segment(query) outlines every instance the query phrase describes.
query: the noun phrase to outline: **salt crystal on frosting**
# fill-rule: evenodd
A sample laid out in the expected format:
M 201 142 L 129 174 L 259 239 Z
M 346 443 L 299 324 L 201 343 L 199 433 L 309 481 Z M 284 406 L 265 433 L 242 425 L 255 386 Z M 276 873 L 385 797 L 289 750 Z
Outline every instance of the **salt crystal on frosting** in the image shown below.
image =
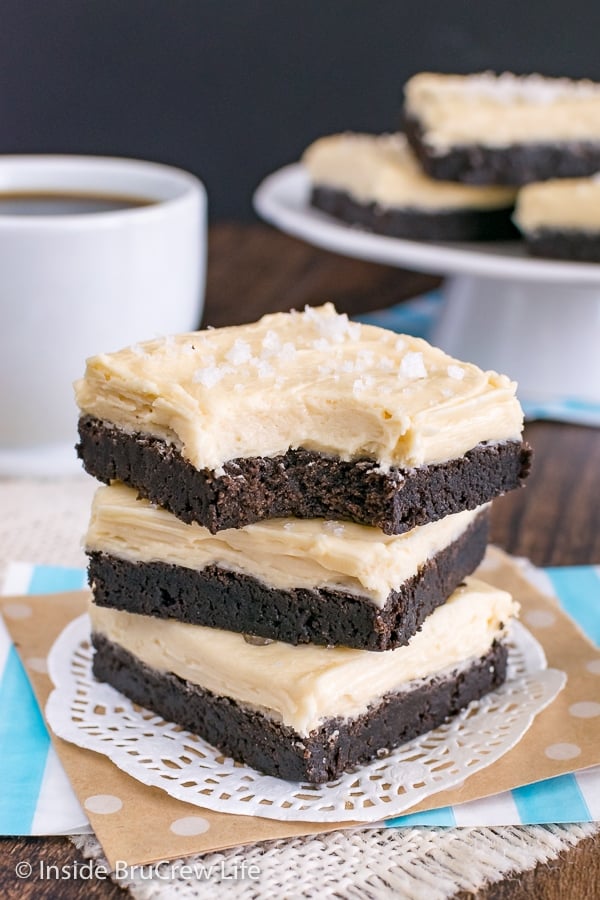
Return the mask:
M 359 333 L 356 329 L 351 327 L 347 314 L 336 314 L 332 316 L 324 318 L 317 313 L 313 308 L 307 305 L 304 310 L 304 314 L 307 320 L 314 324 L 322 336 L 336 343 L 342 343 L 347 336 L 353 336 Z
M 259 378 L 263 379 L 268 377 L 274 374 L 274 370 L 272 365 L 266 360 L 258 359 L 260 360 L 252 360 L 253 364 L 257 363 L 257 371 Z
M 262 341 L 262 348 L 269 354 L 274 354 L 279 353 L 281 346 L 281 342 L 277 333 L 273 330 L 268 330 Z
M 250 361 L 252 354 L 249 343 L 241 339 L 236 339 L 234 343 L 226 355 L 226 359 L 234 365 L 240 365 Z
M 312 346 L 315 350 L 320 351 L 326 351 L 331 348 L 331 344 L 327 339 L 323 338 L 319 338 L 312 342 Z
M 449 376 L 454 379 L 459 381 L 463 380 L 465 375 L 465 371 L 462 367 L 452 364 L 447 367 L 447 372 Z
M 362 391 L 372 386 L 374 382 L 373 376 L 366 375 L 366 376 L 359 378 L 355 379 L 353 383 L 353 393 L 357 393 Z
M 297 351 L 296 347 L 293 343 L 288 341 L 283 344 L 279 353 L 279 358 L 283 361 L 289 361 L 296 355 Z
M 416 379 L 426 377 L 427 371 L 423 359 L 423 354 L 420 352 L 407 352 L 402 359 L 400 367 L 400 374 L 410 379 Z
M 357 370 L 363 370 L 367 368 L 372 367 L 374 363 L 374 355 L 372 351 L 364 350 L 366 351 L 360 351 L 357 356 Z
M 209 388 L 213 387 L 222 380 L 225 374 L 229 371 L 227 367 L 219 367 L 214 365 L 210 365 L 195 371 L 192 378 L 193 382 L 198 383 L 205 387 Z

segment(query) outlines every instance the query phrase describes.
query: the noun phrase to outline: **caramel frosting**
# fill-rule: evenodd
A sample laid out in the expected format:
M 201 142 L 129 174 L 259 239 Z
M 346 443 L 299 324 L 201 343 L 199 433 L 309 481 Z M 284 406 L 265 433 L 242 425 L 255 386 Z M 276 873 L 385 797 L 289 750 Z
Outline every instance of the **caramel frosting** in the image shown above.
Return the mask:
M 90 605 L 92 630 L 123 648 L 153 670 L 170 673 L 221 696 L 226 696 L 260 710 L 305 736 L 329 717 L 354 717 L 364 712 L 388 693 L 409 689 L 413 683 L 483 656 L 495 640 L 501 638 L 518 607 L 509 594 L 469 577 L 464 586 L 457 589 L 445 604 L 433 612 L 407 646 L 381 653 L 345 648 L 328 648 L 311 645 L 293 646 L 279 642 L 258 646 L 247 643 L 241 634 Z
M 523 232 L 533 232 L 547 228 L 561 230 L 600 231 L 600 177 L 595 176 L 591 178 L 558 179 L 527 185 L 520 191 L 514 217 L 515 223 Z
M 87 552 L 99 551 L 133 562 L 161 562 L 198 570 L 213 566 L 254 577 L 269 587 L 291 590 L 295 588 L 339 590 L 368 599 L 381 609 L 392 590 L 396 590 L 431 558 L 461 536 L 485 507 L 454 514 L 401 535 L 386 536 L 380 529 L 351 523 L 320 520 L 283 519 L 267 520 L 238 529 L 223 530 L 214 535 L 198 524 L 185 524 L 170 513 L 138 497 L 136 491 L 119 484 L 99 488 L 94 498 L 91 519 L 85 542 Z
M 434 180 L 424 173 L 402 134 L 374 135 L 345 133 L 321 138 L 307 149 L 302 159 L 313 184 L 345 192 L 361 203 L 375 203 L 382 207 L 417 209 L 429 211 L 459 209 L 492 209 L 512 206 L 517 192 L 513 188 L 473 186 Z
M 347 320 L 328 303 L 322 307 L 267 315 L 256 323 L 166 337 L 88 359 L 84 378 L 75 384 L 76 396 L 81 411 L 129 432 L 156 436 L 176 446 L 195 468 L 222 471 L 223 463 L 239 457 L 276 456 L 298 446 L 345 459 L 373 458 L 381 468 L 413 467 L 459 457 L 483 441 L 520 440 L 523 416 L 515 395 L 516 385 L 505 376 L 458 361 L 423 340 Z
M 412 77 L 405 86 L 405 108 L 408 115 L 417 119 L 423 128 L 425 142 L 435 150 L 443 151 L 455 145 L 474 144 L 501 147 L 516 143 L 600 140 L 600 85 L 588 80 L 576 81 L 564 78 L 547 78 L 537 75 L 517 76 L 508 72 L 498 75 L 488 72 L 465 76 L 429 73 L 425 72 Z

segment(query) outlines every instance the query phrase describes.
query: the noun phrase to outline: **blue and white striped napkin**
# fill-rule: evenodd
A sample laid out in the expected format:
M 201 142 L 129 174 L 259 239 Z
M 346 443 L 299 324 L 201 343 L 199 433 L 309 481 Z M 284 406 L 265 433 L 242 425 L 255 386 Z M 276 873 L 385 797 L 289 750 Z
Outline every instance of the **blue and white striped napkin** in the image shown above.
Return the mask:
M 385 309 L 354 317 L 357 321 L 382 327 L 430 340 L 443 300 L 440 291 L 432 292 Z M 519 398 L 527 420 L 548 420 L 600 427 L 600 404 L 576 397 L 567 398 Z
M 0 835 L 32 835 L 69 834 L 91 831 L 88 820 L 73 791 L 62 766 L 54 750 L 32 689 L 20 659 L 0 615 L 0 770 L 2 774 L 2 788 L 0 792 Z M 41 594 L 80 589 L 87 584 L 85 570 L 12 563 L 3 584 L 2 593 L 7 595 Z
M 15 649 L 0 618 L 0 770 L 2 774 L 2 789 L 0 793 L 0 835 L 66 834 L 89 830 L 86 817 L 77 800 L 55 754 L 29 682 Z M 458 805 L 390 819 L 385 824 L 390 827 L 421 825 L 470 825 L 533 824 L 600 821 L 600 765 L 577 773 L 561 776 L 491 797 Z M 557 597 L 563 608 L 595 643 L 600 646 L 600 567 L 580 566 L 538 570 L 536 582 L 542 590 Z M 84 570 L 13 563 L 9 568 L 3 587 L 3 594 L 40 594 L 79 589 L 86 585 Z
M 547 824 L 600 821 L 600 765 L 570 774 L 562 775 L 490 797 L 453 806 L 393 818 L 384 823 L 389 827 L 425 825 L 452 826 L 468 826 L 522 824 Z M 596 645 L 600 647 L 600 566 L 574 566 L 570 567 L 551 567 L 535 570 L 535 584 L 543 593 L 556 597 L 564 610 Z

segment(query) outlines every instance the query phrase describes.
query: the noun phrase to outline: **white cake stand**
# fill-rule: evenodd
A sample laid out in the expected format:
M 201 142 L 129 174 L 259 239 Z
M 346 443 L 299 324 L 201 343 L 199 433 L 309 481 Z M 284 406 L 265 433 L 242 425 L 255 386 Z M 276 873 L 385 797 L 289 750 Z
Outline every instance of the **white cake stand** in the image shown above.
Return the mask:
M 445 244 L 408 241 L 371 234 L 342 224 L 308 206 L 309 183 L 306 171 L 299 163 L 285 167 L 264 179 L 253 197 L 258 215 L 282 230 L 328 250 L 358 258 L 448 276 L 444 286 L 445 304 L 432 341 L 454 356 L 506 373 L 519 381 L 519 397 L 530 402 L 561 402 L 600 403 L 600 265 L 543 260 L 527 257 L 520 242 Z

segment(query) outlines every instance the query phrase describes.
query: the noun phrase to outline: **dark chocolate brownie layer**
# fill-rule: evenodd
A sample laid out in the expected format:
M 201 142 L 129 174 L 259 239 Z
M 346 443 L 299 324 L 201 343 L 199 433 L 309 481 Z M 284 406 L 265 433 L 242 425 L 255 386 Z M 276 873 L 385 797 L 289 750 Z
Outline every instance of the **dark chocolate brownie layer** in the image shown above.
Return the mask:
M 528 252 L 534 256 L 582 262 L 600 262 L 600 231 L 596 232 L 572 230 L 559 231 L 555 229 L 545 228 L 532 233 L 524 235 Z
M 368 599 L 329 589 L 278 589 L 270 587 L 250 576 L 228 571 L 213 565 L 199 571 L 161 562 L 141 563 L 131 562 L 100 552 L 89 553 L 89 578 L 96 604 L 155 617 L 176 619 L 185 622 L 270 638 L 292 644 L 307 643 L 346 646 L 377 651 L 384 651 L 406 644 L 433 610 L 444 602 L 462 580 L 476 568 L 484 555 L 487 538 L 488 514 L 483 511 L 459 539 L 427 562 L 418 573 L 390 594 L 384 607 L 379 609 Z
M 311 204 L 334 217 L 352 225 L 356 225 L 373 232 L 398 238 L 429 241 L 480 241 L 519 238 L 519 233 L 511 219 L 512 206 L 498 209 L 462 209 L 427 211 L 416 209 L 384 208 L 375 203 L 366 204 L 358 202 L 345 192 L 317 185 L 311 192 Z
M 553 178 L 590 176 L 600 170 L 600 141 L 580 141 L 514 144 L 504 147 L 497 147 L 481 145 L 457 145 L 443 151 L 434 151 L 428 146 L 420 122 L 413 117 L 406 117 L 404 123 L 406 136 L 426 173 L 435 179 L 483 185 L 520 185 Z
M 151 669 L 117 645 L 98 634 L 91 637 L 95 648 L 93 671 L 98 680 L 107 682 L 137 703 L 199 735 L 224 753 L 265 773 L 289 780 L 319 783 L 334 779 L 345 770 L 374 758 L 438 726 L 469 703 L 499 686 L 505 680 L 507 648 L 496 642 L 488 654 L 468 667 L 446 678 L 434 678 L 411 691 L 387 694 L 380 703 L 362 715 L 351 720 L 340 718 L 330 719 L 307 737 L 301 736 L 291 728 L 268 718 L 259 712 L 228 698 L 215 695 L 173 675 Z
M 374 460 L 343 461 L 338 458 L 302 449 L 290 450 L 282 456 L 233 460 L 224 464 L 224 475 L 194 468 L 176 448 L 152 436 L 129 434 L 113 426 L 87 416 L 80 419 L 78 453 L 87 471 L 104 482 L 117 480 L 137 489 L 140 495 L 166 509 L 185 522 L 199 522 L 213 533 L 226 528 L 238 528 L 263 519 L 285 517 L 343 519 L 378 527 L 388 534 L 402 533 L 415 527 L 465 509 L 472 509 L 522 484 L 530 469 L 531 451 L 527 445 L 517 441 L 479 445 L 459 459 L 418 468 L 381 470 Z

